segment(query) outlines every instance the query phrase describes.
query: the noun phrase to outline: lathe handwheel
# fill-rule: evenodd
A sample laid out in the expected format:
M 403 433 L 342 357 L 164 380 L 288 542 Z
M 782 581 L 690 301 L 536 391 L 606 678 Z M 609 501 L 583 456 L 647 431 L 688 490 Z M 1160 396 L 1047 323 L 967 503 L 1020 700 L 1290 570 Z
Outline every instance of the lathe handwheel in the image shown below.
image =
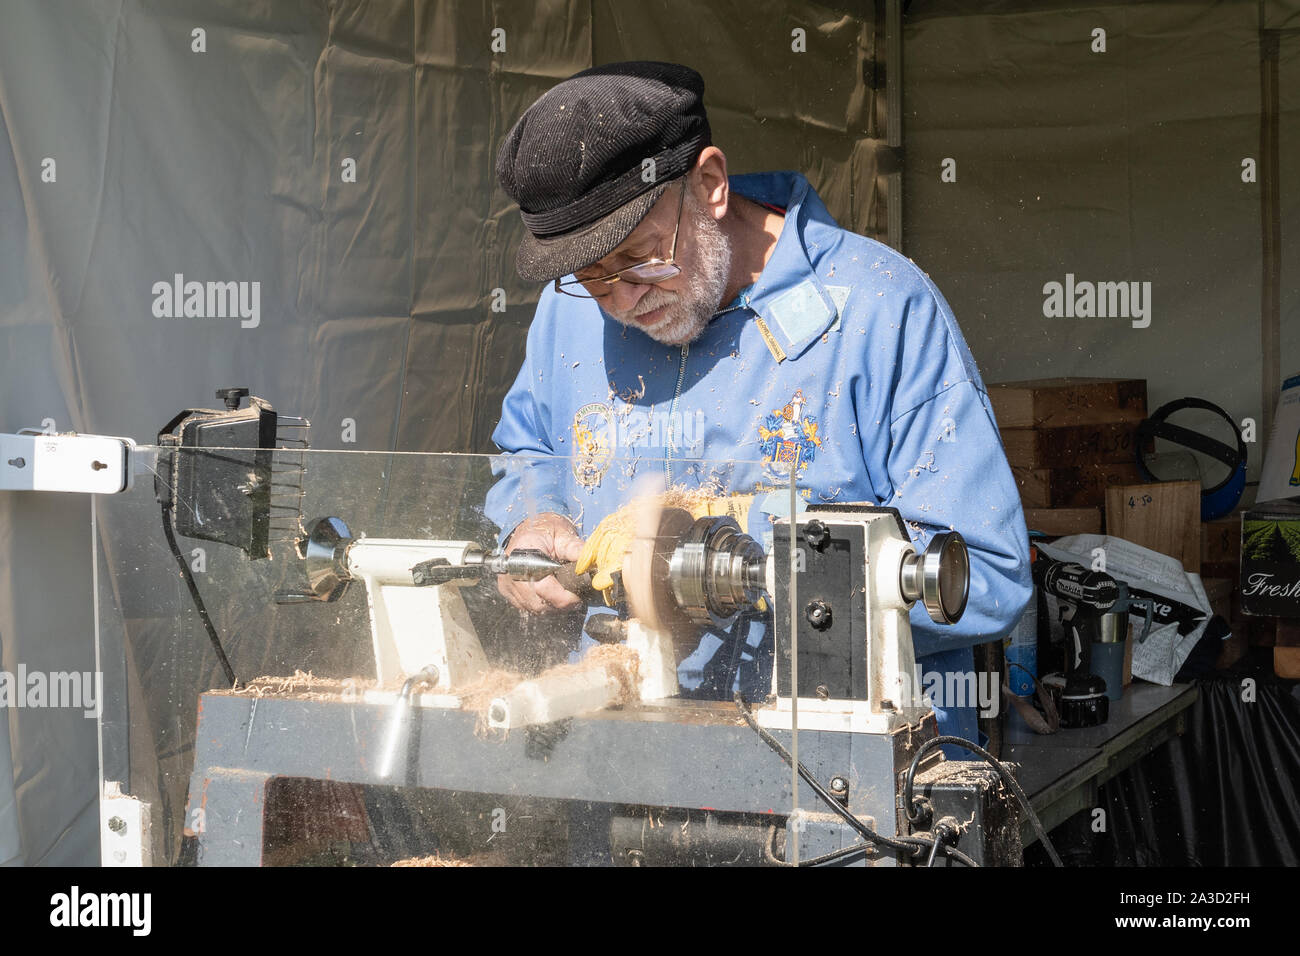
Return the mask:
M 922 554 L 911 553 L 905 558 L 900 570 L 900 587 L 905 599 L 909 601 L 921 600 L 933 621 L 944 624 L 955 624 L 964 613 L 969 594 L 969 555 L 963 537 L 955 531 L 936 534 Z

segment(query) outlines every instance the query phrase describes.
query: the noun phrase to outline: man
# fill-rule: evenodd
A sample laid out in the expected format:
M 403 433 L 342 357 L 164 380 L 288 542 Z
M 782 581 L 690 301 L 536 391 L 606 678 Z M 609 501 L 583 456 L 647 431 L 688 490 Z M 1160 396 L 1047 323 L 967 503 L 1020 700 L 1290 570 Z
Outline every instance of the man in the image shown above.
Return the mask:
M 754 495 L 747 531 L 770 545 L 772 518 L 788 512 L 791 477 L 804 503 L 867 502 L 898 508 L 919 548 L 938 530 L 960 530 L 971 552 L 971 587 L 967 611 L 957 626 L 936 627 L 918 604 L 910 618 L 922 672 L 972 674 L 972 646 L 1007 634 L 1031 596 L 1026 530 L 1019 500 L 979 373 L 946 302 L 924 272 L 890 248 L 839 228 L 803 175 L 789 172 L 728 176 L 725 154 L 711 143 L 700 75 L 686 67 L 662 63 L 622 63 L 585 70 L 542 95 L 507 135 L 496 162 L 499 182 L 520 207 L 526 227 L 516 265 L 525 280 L 546 282 L 530 329 L 524 365 L 506 399 L 494 442 L 521 462 L 507 461 L 486 505 L 509 548 L 537 548 L 568 562 L 582 554 L 584 537 L 628 499 L 634 481 L 654 472 L 662 486 Z M 688 693 L 729 698 L 734 685 L 760 695 L 771 685 L 771 642 L 762 623 L 747 619 L 730 633 L 708 635 L 678 673 Z M 532 584 L 501 579 L 501 590 L 515 606 L 534 614 L 575 609 L 580 600 L 550 578 Z M 975 700 L 943 700 L 934 694 L 941 731 L 977 740 Z M 555 456 L 554 468 L 524 468 L 526 456 Z

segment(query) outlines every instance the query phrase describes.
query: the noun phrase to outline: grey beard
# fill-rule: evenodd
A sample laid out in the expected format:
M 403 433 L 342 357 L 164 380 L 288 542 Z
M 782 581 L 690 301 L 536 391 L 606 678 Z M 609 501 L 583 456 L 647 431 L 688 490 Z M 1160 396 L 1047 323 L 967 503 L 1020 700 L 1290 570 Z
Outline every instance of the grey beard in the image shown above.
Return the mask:
M 635 315 L 641 315 L 667 305 L 664 316 L 651 328 L 636 327 L 659 343 L 674 346 L 686 345 L 698 339 L 720 306 L 726 289 L 732 257 L 731 243 L 721 226 L 692 196 L 686 201 L 693 226 L 694 267 L 685 273 L 687 289 L 682 293 L 671 292 L 653 285 L 637 304 Z M 626 318 L 614 315 L 621 323 L 631 324 Z

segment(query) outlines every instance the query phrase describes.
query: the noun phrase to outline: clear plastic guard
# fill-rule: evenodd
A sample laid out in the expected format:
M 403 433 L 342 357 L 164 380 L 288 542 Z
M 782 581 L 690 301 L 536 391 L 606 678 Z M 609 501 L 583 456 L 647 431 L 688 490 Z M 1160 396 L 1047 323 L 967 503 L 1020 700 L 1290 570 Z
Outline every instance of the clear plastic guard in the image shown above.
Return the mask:
M 635 461 L 435 454 L 139 447 L 133 488 L 96 500 L 97 652 L 104 679 L 99 720 L 105 864 L 594 865 L 706 861 L 733 852 L 739 862 L 787 863 L 785 831 L 799 804 L 794 772 L 747 727 L 732 696 L 738 688 L 757 710 L 773 697 L 771 583 L 790 569 L 770 566 L 772 534 L 798 500 L 789 481 L 773 480 L 760 462 Z M 731 521 L 753 540 L 745 573 L 736 562 L 727 596 L 674 588 L 665 541 L 683 541 L 703 518 L 714 529 Z M 668 824 L 699 829 L 700 842 L 683 841 L 679 860 L 653 832 Z M 583 542 L 595 536 L 585 570 L 578 543 L 564 544 L 564 523 L 543 514 L 565 514 Z M 797 713 L 791 730 L 775 731 L 797 750 Z M 557 588 L 561 570 L 584 598 Z M 509 532 L 510 562 L 498 544 Z

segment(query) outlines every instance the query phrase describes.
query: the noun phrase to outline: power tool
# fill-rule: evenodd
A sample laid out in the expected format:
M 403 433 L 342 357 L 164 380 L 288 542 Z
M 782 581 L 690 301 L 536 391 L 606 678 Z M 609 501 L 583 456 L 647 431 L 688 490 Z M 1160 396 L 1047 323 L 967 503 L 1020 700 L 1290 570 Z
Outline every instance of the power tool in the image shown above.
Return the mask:
M 1092 672 L 1091 661 L 1092 642 L 1100 638 L 1101 617 L 1113 611 L 1121 597 L 1119 585 L 1114 578 L 1103 572 L 1089 570 L 1078 564 L 1053 560 L 1040 554 L 1032 566 L 1035 585 L 1058 600 L 1060 621 L 1064 630 L 1064 671 L 1047 675 L 1042 681 L 1057 699 L 1061 727 L 1076 728 L 1095 726 L 1105 723 L 1108 718 L 1107 686 L 1104 680 Z

